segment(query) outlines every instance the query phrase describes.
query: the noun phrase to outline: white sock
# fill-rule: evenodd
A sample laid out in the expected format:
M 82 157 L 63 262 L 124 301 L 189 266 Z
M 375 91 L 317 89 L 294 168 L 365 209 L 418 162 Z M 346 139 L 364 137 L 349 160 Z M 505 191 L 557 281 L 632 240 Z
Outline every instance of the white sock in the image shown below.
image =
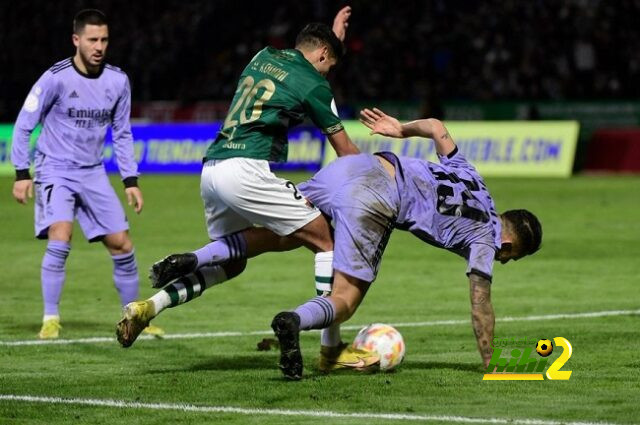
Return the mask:
M 327 296 L 331 294 L 333 279 L 333 268 L 332 264 L 333 260 L 333 251 L 321 252 L 315 255 L 315 279 L 316 291 L 318 295 Z M 341 341 L 340 328 L 340 324 L 333 324 L 328 327 L 321 330 L 321 345 L 323 346 L 334 347 L 339 345 Z
M 155 315 L 157 315 L 163 310 L 167 308 L 171 305 L 171 299 L 169 295 L 166 291 L 162 290 L 154 294 L 149 300 L 154 304 Z
M 59 315 L 44 315 L 42 321 L 44 322 L 51 319 L 55 319 L 59 321 L 60 319 Z
M 321 330 L 321 345 L 329 347 L 335 347 L 339 345 L 341 341 L 340 324 L 333 324 L 328 327 Z

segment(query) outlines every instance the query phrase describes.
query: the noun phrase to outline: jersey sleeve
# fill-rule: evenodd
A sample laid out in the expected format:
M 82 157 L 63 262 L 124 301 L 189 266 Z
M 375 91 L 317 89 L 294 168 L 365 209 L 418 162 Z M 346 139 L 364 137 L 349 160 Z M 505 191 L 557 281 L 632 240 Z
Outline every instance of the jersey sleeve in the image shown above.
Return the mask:
M 471 245 L 469 249 L 468 264 L 466 272 L 467 276 L 472 273 L 476 274 L 492 282 L 492 273 L 495 254 L 496 250 L 492 247 L 483 243 L 476 243 Z
M 134 154 L 134 148 L 130 122 L 131 98 L 131 91 L 128 78 L 125 76 L 123 87 L 114 109 L 112 125 L 113 135 L 113 142 L 116 159 L 121 176 L 124 180 L 128 177 L 137 177 L 138 175 Z
M 343 125 L 338 115 L 337 110 L 333 96 L 327 84 L 320 84 L 308 93 L 304 102 L 304 107 L 306 112 L 317 127 L 324 133 L 330 135 L 343 130 Z
M 459 150 L 457 146 L 447 155 L 438 154 L 438 158 L 440 163 L 446 166 L 454 168 L 462 168 L 475 171 L 475 167 L 470 163 L 467 160 L 464 156 Z
M 43 122 L 44 118 L 58 97 L 59 91 L 59 86 L 53 73 L 47 70 L 33 86 L 28 94 L 20 111 L 13 130 L 11 160 L 16 170 L 24 170 L 29 168 L 29 141 L 32 132 L 39 123 Z

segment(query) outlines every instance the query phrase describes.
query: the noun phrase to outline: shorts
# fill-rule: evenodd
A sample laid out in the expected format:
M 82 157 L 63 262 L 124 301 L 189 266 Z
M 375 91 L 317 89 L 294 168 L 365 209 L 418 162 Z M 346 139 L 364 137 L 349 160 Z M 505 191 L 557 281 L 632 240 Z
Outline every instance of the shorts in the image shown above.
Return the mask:
M 40 239 L 47 239 L 49 226 L 57 222 L 72 222 L 76 218 L 86 238 L 91 242 L 100 240 L 103 236 L 129 230 L 128 222 L 121 204 L 108 178 L 103 165 L 94 167 L 78 169 L 36 169 L 34 181 L 35 193 L 35 236 Z
M 333 268 L 346 274 L 368 282 L 373 282 L 377 276 L 382 256 L 394 226 L 399 210 L 399 196 L 396 182 L 383 167 L 374 155 L 367 154 L 358 154 L 339 158 L 321 170 L 310 180 L 299 185 L 301 192 L 324 213 L 333 219 L 334 233 L 334 247 Z
M 278 177 L 272 173 L 266 160 L 243 158 L 231 158 L 219 160 L 210 160 L 204 164 L 201 176 L 201 196 L 204 203 L 206 224 L 209 238 L 214 240 L 256 225 L 264 227 L 281 236 L 286 236 L 303 227 L 321 214 L 319 210 L 308 203 L 298 190 L 294 183 Z

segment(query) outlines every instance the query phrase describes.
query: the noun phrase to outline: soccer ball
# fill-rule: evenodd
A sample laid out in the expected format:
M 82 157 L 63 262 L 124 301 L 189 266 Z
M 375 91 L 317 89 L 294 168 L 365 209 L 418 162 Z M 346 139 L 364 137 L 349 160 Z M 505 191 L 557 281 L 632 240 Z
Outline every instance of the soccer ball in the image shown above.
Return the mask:
M 356 336 L 353 343 L 354 348 L 376 352 L 380 357 L 380 370 L 387 371 L 394 369 L 403 361 L 405 354 L 405 344 L 402 336 L 398 330 L 387 324 L 376 323 L 367 326 L 361 329 Z
M 553 350 L 553 346 L 551 341 L 547 339 L 541 339 L 537 342 L 536 347 L 536 351 L 540 356 L 545 357 L 549 356 L 552 352 Z

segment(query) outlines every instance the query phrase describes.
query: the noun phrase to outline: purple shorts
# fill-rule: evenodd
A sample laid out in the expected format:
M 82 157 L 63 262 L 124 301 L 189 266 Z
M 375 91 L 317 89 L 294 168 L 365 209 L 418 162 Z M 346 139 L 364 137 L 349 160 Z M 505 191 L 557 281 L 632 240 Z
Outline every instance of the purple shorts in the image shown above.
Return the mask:
M 399 207 L 399 197 L 396 182 L 387 172 L 374 155 L 358 154 L 339 158 L 321 170 L 308 181 L 297 185 L 302 194 L 324 213 L 333 219 L 334 233 L 334 249 L 333 268 L 346 274 L 368 282 L 373 282 L 376 277 L 382 256 L 394 226 Z
M 107 176 L 103 165 L 94 167 L 78 169 L 62 169 L 44 168 L 36 170 L 34 179 L 35 195 L 35 234 L 37 238 L 46 240 L 49 227 L 54 223 L 63 221 L 72 222 L 76 218 L 86 238 L 91 242 L 99 240 L 106 235 L 128 230 L 129 226 L 122 206 Z

